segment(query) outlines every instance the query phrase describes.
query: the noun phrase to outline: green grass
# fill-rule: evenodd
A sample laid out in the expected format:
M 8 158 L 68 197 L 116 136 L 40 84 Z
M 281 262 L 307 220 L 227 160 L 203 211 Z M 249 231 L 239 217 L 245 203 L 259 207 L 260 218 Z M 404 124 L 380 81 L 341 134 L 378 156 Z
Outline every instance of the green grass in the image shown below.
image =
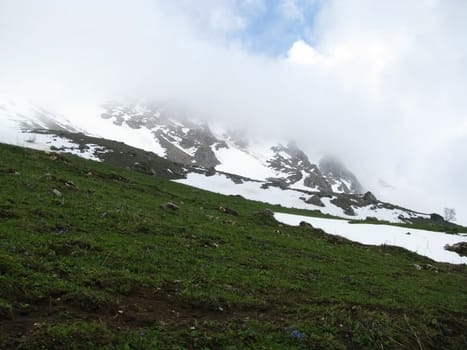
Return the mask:
M 240 197 L 219 195 L 161 179 L 69 156 L 58 156 L 0 144 L 0 348 L 38 349 L 90 349 L 95 348 L 126 349 L 460 349 L 466 346 L 467 312 L 467 267 L 437 263 L 399 248 L 389 247 L 368 247 L 330 236 L 308 227 L 291 227 L 280 225 L 261 213 L 266 209 L 295 213 L 310 213 L 246 200 Z M 181 208 L 177 211 L 165 210 L 159 205 L 171 201 Z M 239 216 L 226 215 L 218 210 L 219 206 L 235 209 Z M 414 265 L 435 265 L 438 271 L 427 269 L 417 270 Z M 61 198 L 52 193 L 53 189 L 60 191 Z

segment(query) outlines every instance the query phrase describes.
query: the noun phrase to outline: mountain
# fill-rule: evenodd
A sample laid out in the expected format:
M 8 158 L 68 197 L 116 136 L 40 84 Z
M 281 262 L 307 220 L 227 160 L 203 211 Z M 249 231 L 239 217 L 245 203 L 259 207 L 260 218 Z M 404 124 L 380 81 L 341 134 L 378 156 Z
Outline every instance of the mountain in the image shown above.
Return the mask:
M 0 132 L 0 141 L 32 148 L 70 153 L 89 159 L 100 161 L 173 180 L 193 186 L 225 194 L 240 195 L 246 198 L 291 207 L 319 211 L 323 213 L 350 219 L 369 219 L 403 223 L 443 220 L 439 216 L 420 213 L 378 200 L 371 192 L 366 192 L 355 175 L 336 159 L 328 156 L 316 156 L 312 159 L 293 142 L 247 138 L 241 130 L 234 130 L 195 119 L 189 113 L 167 103 L 124 103 L 113 102 L 104 104 L 85 117 L 88 124 L 76 118 L 72 120 L 29 103 L 2 99 L 0 103 L 0 117 L 2 121 Z
M 238 130 L 219 130 L 213 132 L 210 125 L 190 118 L 187 114 L 181 113 L 169 106 L 161 104 L 127 104 L 111 103 L 103 105 L 105 111 L 101 114 L 102 118 L 111 121 L 113 125 L 152 134 L 155 144 L 153 151 L 173 161 L 184 164 L 194 164 L 207 168 L 215 168 L 220 171 L 231 173 L 261 181 L 269 181 L 280 186 L 305 189 L 311 191 L 320 191 L 342 193 L 362 193 L 363 189 L 355 176 L 336 160 L 324 158 L 321 162 L 312 163 L 304 152 L 291 142 L 273 142 L 265 140 L 249 140 L 242 136 L 242 132 Z

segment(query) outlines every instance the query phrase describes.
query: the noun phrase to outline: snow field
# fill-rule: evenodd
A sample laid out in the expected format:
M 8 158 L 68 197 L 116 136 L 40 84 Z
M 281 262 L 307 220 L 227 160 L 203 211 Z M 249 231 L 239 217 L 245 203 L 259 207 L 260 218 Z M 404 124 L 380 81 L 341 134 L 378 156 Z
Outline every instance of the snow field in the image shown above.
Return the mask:
M 321 198 L 325 207 L 316 206 L 305 202 L 300 198 L 309 196 L 302 192 L 289 189 L 285 190 L 271 186 L 266 189 L 261 188 L 263 182 L 259 182 L 248 181 L 241 184 L 236 184 L 224 175 L 218 174 L 208 177 L 202 174 L 194 173 L 189 173 L 186 179 L 174 180 L 177 182 L 210 191 L 227 195 L 241 195 L 245 198 L 286 207 L 311 210 L 319 210 L 323 213 L 354 220 L 357 219 L 366 219 L 367 216 L 375 217 L 380 220 L 385 220 L 396 223 L 401 222 L 398 215 L 410 216 L 410 214 L 398 209 L 393 210 L 381 208 L 373 210 L 370 206 L 355 209 L 356 216 L 352 216 L 344 214 L 343 209 L 331 203 L 331 198 Z
M 362 224 L 352 224 L 345 220 L 328 219 L 288 214 L 280 213 L 275 213 L 274 216 L 278 221 L 289 225 L 296 226 L 303 221 L 311 224 L 313 227 L 323 229 L 325 232 L 343 237 L 353 241 L 368 245 L 389 245 L 401 247 L 439 262 L 445 262 L 455 264 L 467 264 L 467 257 L 461 257 L 456 253 L 444 249 L 445 244 L 449 245 L 463 241 L 467 243 L 467 237 L 464 235 L 456 235 L 430 231 L 386 225 Z

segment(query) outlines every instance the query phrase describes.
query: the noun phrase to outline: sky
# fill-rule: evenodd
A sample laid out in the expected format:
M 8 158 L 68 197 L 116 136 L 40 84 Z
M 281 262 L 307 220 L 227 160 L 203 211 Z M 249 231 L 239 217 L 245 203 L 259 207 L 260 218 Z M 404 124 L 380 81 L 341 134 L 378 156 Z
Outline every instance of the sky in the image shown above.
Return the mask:
M 274 137 L 294 139 L 305 151 L 327 153 L 337 156 L 354 172 L 364 185 L 383 200 L 395 202 L 421 211 L 440 212 L 446 207 L 456 208 L 458 221 L 467 225 L 467 90 L 467 0 L 198 0 L 67 0 L 0 0 L 0 95 L 25 97 L 63 109 L 84 104 L 95 104 L 110 99 L 129 98 L 153 98 L 180 101 L 200 116 L 224 122 L 235 127 L 245 127 L 251 135 L 259 133 Z M 92 118 L 84 113 L 80 118 Z

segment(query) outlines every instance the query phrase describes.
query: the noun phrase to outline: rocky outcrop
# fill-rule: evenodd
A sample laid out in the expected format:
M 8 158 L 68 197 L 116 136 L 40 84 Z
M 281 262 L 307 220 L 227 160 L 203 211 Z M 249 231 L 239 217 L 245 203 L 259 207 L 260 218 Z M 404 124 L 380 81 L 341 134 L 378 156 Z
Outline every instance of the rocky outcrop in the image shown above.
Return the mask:
M 192 121 L 185 115 L 166 104 L 149 103 L 141 104 L 121 104 L 111 103 L 104 106 L 106 110 L 102 115 L 103 118 L 112 120 L 114 124 L 121 125 L 125 124 L 134 129 L 145 128 L 151 131 L 164 149 L 167 159 L 181 164 L 190 165 L 196 164 L 208 168 L 214 167 L 220 164 L 215 152 L 223 148 L 233 147 L 241 151 L 248 151 L 249 141 L 245 133 L 240 130 L 229 131 L 221 136 L 214 136 L 207 124 Z M 308 187 L 312 191 L 350 193 L 362 193 L 362 188 L 355 176 L 340 163 L 333 159 L 327 158 L 320 161 L 319 165 L 311 163 L 307 155 L 292 142 L 285 145 L 279 144 L 271 148 L 273 156 L 266 160 L 266 166 L 280 174 L 278 178 L 269 178 L 265 187 L 274 186 L 284 189 L 299 183 L 301 188 Z
M 430 215 L 430 220 L 434 221 L 435 222 L 441 223 L 445 222 L 444 218 L 440 215 L 435 213 L 431 214 Z
M 321 172 L 331 186 L 337 186 L 338 192 L 349 193 L 363 193 L 363 188 L 357 179 L 355 175 L 348 170 L 341 162 L 334 158 L 330 157 L 325 157 L 320 160 L 319 164 L 319 168 Z
M 450 245 L 446 245 L 444 248 L 447 250 L 455 252 L 461 256 L 467 256 L 467 242 L 461 242 Z
M 351 207 L 357 203 L 351 198 L 347 196 L 338 196 L 332 199 L 331 198 L 331 203 L 343 209 L 344 213 L 347 215 L 351 216 L 355 216 L 356 215 L 354 209 Z
M 367 205 L 372 204 L 376 204 L 378 201 L 376 197 L 370 192 L 369 191 L 365 193 L 362 198 L 363 202 L 367 204 Z
M 315 195 L 310 196 L 309 198 L 305 200 L 306 203 L 311 204 L 316 206 L 325 207 L 325 206 L 321 200 L 320 196 L 315 194 Z
M 194 159 L 196 163 L 205 167 L 208 168 L 214 167 L 220 163 L 217 159 L 214 153 L 210 147 L 205 145 L 201 145 L 197 150 L 194 155 Z

